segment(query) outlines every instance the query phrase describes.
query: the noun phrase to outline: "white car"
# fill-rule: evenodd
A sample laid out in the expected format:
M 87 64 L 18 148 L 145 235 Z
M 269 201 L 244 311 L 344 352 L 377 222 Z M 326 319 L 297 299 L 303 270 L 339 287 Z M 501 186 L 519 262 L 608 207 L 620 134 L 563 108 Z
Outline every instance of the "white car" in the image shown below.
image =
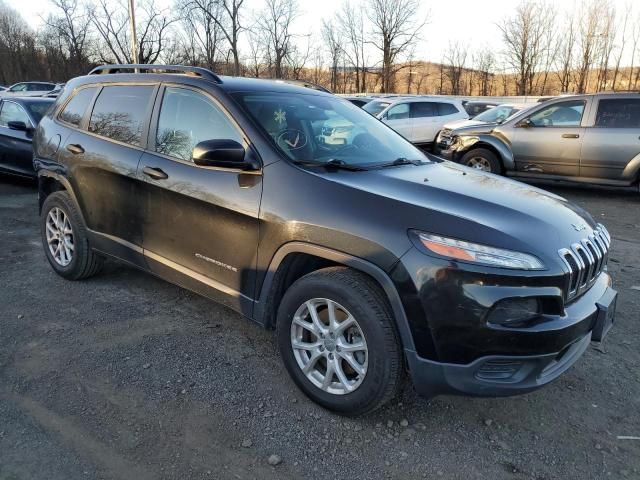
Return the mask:
M 57 88 L 58 84 L 46 82 L 21 82 L 15 84 L 0 92 L 0 97 L 17 96 L 42 96 Z
M 469 117 L 460 100 L 437 96 L 430 97 L 421 96 L 419 97 L 408 97 L 386 98 L 374 100 L 365 105 L 363 109 L 381 120 L 414 144 L 422 146 L 432 145 L 435 141 L 438 133 L 446 123 L 456 120 L 469 118 Z

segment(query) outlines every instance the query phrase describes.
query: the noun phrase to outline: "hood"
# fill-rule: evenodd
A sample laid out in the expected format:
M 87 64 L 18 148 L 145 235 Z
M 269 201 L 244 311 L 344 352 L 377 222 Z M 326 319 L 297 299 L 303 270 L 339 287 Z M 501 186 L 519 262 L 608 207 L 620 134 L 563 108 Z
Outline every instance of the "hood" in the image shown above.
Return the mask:
M 442 130 L 446 130 L 445 129 L 454 134 L 472 134 L 489 133 L 499 124 L 495 123 L 489 123 L 477 120 L 469 119 L 470 120 L 465 120 L 447 123 Z
M 336 172 L 341 183 L 348 183 L 352 187 L 389 200 L 393 205 L 394 216 L 398 223 L 405 223 L 407 229 L 413 228 L 494 246 L 536 254 L 547 264 L 559 261 L 557 251 L 588 236 L 596 225 L 591 216 L 579 207 L 556 195 L 520 182 L 472 169 L 450 162 L 443 162 L 414 166 L 410 165 L 359 172 Z

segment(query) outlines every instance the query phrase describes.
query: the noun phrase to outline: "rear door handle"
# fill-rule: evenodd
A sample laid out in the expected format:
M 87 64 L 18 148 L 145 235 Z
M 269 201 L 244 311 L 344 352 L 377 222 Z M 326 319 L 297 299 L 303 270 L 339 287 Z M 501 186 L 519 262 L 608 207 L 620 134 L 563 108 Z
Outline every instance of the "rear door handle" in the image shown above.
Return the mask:
M 579 138 L 579 134 L 564 134 L 563 133 L 562 138 L 568 138 L 575 139 Z
M 155 180 L 161 180 L 166 179 L 169 177 L 168 176 L 164 171 L 159 168 L 155 168 L 147 166 L 146 165 L 143 169 L 143 173 L 151 178 Z
M 70 152 L 75 155 L 82 154 L 86 151 L 84 149 L 81 145 L 77 144 L 70 144 L 66 146 L 66 149 Z

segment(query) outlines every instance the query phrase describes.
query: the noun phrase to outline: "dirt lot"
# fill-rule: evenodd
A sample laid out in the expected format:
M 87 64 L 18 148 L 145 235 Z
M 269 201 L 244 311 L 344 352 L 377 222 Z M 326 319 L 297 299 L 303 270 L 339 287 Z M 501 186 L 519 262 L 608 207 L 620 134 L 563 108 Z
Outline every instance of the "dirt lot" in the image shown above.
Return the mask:
M 364 478 L 527 479 L 640 479 L 640 440 L 618 438 L 640 435 L 640 193 L 552 188 L 581 205 L 606 224 L 614 238 L 610 267 L 619 295 L 617 322 L 602 348 L 591 347 L 578 364 L 554 384 L 527 396 L 503 399 L 439 398 L 428 401 L 417 396 L 408 385 L 399 400 L 374 415 L 357 420 L 340 418 L 312 404 L 294 387 L 278 358 L 273 335 L 236 314 L 201 297 L 112 261 L 101 275 L 88 281 L 72 283 L 57 277 L 45 261 L 39 235 L 34 185 L 0 177 L 0 230 L 3 239 L 0 251 L 0 479 L 127 479 Z M 272 467 L 267 460 L 272 453 L 281 457 L 281 464 Z

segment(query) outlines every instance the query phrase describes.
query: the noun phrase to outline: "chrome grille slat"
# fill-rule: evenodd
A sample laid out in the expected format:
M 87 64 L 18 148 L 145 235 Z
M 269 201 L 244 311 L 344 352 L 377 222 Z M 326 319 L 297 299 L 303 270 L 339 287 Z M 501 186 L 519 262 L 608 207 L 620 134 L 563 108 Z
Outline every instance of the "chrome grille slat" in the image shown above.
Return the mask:
M 567 301 L 572 300 L 590 288 L 602 271 L 606 268 L 611 240 L 610 234 L 603 225 L 598 224 L 591 235 L 573 244 L 568 248 L 563 248 L 557 251 L 567 270 L 568 275 L 568 279 L 565 296 Z

